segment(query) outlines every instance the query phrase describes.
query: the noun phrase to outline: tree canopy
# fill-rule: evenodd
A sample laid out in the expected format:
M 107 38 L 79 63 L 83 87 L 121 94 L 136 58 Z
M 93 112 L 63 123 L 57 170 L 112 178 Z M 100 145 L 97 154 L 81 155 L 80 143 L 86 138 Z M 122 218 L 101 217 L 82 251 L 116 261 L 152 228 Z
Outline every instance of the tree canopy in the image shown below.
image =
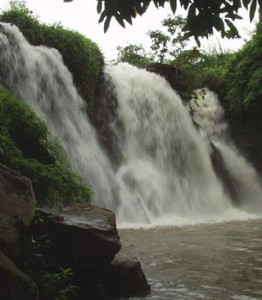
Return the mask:
M 250 20 L 252 21 L 255 15 L 256 10 L 262 4 L 262 0 L 181 0 L 97 0 L 97 11 L 100 15 L 99 22 L 104 22 L 104 31 L 106 32 L 108 29 L 112 18 L 115 18 L 121 26 L 125 27 L 125 22 L 132 24 L 132 20 L 138 15 L 143 15 L 147 10 L 151 2 L 158 8 L 168 3 L 174 15 L 179 5 L 187 12 L 187 29 L 189 36 L 194 36 L 198 43 L 199 43 L 198 37 L 207 37 L 213 34 L 214 29 L 221 33 L 222 37 L 234 38 L 239 36 L 238 31 L 234 24 L 235 19 L 241 19 L 241 17 L 238 13 L 239 9 L 243 7 L 249 10 Z M 66 3 L 74 0 L 64 0 Z

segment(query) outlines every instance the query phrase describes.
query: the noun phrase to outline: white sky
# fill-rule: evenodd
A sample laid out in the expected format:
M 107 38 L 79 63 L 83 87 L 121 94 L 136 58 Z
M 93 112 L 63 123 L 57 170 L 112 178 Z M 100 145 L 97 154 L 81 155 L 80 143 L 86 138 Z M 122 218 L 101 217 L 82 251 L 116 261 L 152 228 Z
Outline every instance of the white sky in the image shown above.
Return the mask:
M 161 21 L 171 13 L 168 2 L 165 8 L 156 9 L 152 3 L 147 11 L 142 17 L 138 16 L 133 21 L 133 25 L 126 24 L 126 30 L 112 19 L 108 32 L 104 35 L 103 28 L 103 24 L 98 24 L 98 20 L 99 16 L 96 11 L 97 0 L 75 0 L 72 2 L 66 3 L 61 0 L 26 0 L 28 7 L 38 16 L 40 20 L 46 23 L 54 23 L 61 22 L 65 28 L 76 30 L 97 43 L 108 61 L 117 58 L 117 52 L 116 48 L 118 45 L 123 46 L 130 44 L 143 44 L 147 50 L 149 48 L 150 40 L 146 33 L 151 30 L 161 29 Z M 218 40 L 224 50 L 232 49 L 237 50 L 244 44 L 244 40 L 230 40 L 213 37 L 209 42 L 205 39 L 201 42 L 204 49 L 211 49 L 216 45 L 218 48 Z M 249 23 L 246 11 L 242 13 L 246 15 L 245 20 L 237 21 L 236 25 L 243 37 L 248 39 L 250 32 L 254 27 L 254 24 Z M 1 0 L 0 9 L 7 9 L 9 1 L 8 0 Z

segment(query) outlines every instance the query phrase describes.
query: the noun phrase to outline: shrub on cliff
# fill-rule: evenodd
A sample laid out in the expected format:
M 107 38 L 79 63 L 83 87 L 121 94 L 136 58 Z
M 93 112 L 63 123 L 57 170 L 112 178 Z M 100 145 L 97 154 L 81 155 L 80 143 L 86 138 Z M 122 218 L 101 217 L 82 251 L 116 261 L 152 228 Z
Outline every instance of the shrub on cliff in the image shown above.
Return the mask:
M 14 24 L 20 29 L 28 41 L 33 45 L 43 45 L 55 48 L 61 53 L 65 64 L 73 76 L 74 81 L 77 88 L 82 97 L 87 101 L 89 109 L 89 114 L 92 118 L 92 111 L 97 81 L 104 64 L 103 56 L 97 45 L 89 39 L 77 32 L 65 29 L 59 24 L 51 25 L 41 24 L 37 18 L 33 16 L 32 12 L 28 9 L 22 1 L 11 1 L 11 8 L 1 14 L 0 21 Z
M 10 93 L 0 88 L 0 162 L 10 167 L 31 179 L 32 181 L 38 205 L 47 205 L 52 206 L 67 205 L 73 202 L 85 203 L 90 202 L 92 195 L 91 189 L 69 166 L 66 159 L 66 155 L 63 150 L 58 141 L 51 136 L 46 126 L 27 105 L 19 101 Z

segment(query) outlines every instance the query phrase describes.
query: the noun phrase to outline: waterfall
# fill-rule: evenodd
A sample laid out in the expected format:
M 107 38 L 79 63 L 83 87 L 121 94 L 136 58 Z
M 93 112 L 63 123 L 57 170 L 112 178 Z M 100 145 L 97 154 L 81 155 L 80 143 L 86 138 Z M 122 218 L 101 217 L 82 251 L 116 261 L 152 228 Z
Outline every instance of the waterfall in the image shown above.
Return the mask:
M 95 194 L 95 203 L 96 203 L 115 210 L 115 201 L 117 193 L 117 185 L 111 165 L 98 143 L 94 129 L 91 127 L 86 114 L 86 105 L 77 92 L 70 73 L 63 63 L 61 55 L 54 49 L 50 49 L 41 46 L 37 47 L 31 46 L 25 39 L 21 32 L 14 26 L 2 23 L 0 26 L 0 82 L 4 82 L 6 86 L 9 86 L 17 97 L 25 102 L 29 105 L 45 120 L 53 134 L 59 138 L 67 153 L 73 166 L 86 180 L 92 184 Z
M 230 195 L 226 192 L 224 184 L 215 172 L 211 157 L 214 146 L 218 149 L 233 181 L 232 186 L 236 188 L 242 204 L 252 203 L 255 211 L 262 201 L 251 200 L 250 197 L 259 199 L 261 192 L 261 185 L 255 171 L 228 141 L 229 137 L 226 123 L 222 117 L 223 111 L 213 93 L 206 91 L 202 107 L 192 112 L 195 120 L 193 123 L 190 113 L 177 94 L 164 79 L 155 74 L 140 70 L 127 64 L 120 64 L 116 66 L 109 66 L 106 70 L 106 76 L 118 101 L 118 107 L 117 116 L 123 132 L 118 144 L 122 152 L 123 161 L 118 170 L 117 177 L 120 183 L 120 199 L 126 199 L 119 204 L 118 213 L 119 219 L 123 222 L 128 218 L 137 222 L 142 220 L 150 222 L 160 219 L 160 224 L 184 218 L 188 220 L 199 220 L 216 219 L 234 210 Z M 202 98 L 201 93 L 197 92 L 197 101 L 191 100 L 191 106 L 196 105 Z M 206 104 L 207 110 L 203 109 Z M 201 115 L 205 114 L 205 118 Z
M 95 194 L 95 203 L 114 210 L 120 223 L 175 224 L 182 222 L 201 222 L 206 221 L 232 218 L 231 212 L 237 210 L 238 218 L 243 211 L 261 210 L 261 184 L 254 169 L 240 154 L 231 142 L 221 108 L 214 94 L 206 90 L 203 102 L 201 93 L 197 92 L 197 98 L 190 101 L 190 109 L 184 105 L 178 95 L 163 78 L 155 74 L 124 64 L 105 67 L 105 79 L 108 93 L 116 97 L 117 107 L 115 124 L 111 126 L 115 133 L 121 158 L 114 167 L 99 144 L 96 134 L 87 117 L 85 103 L 78 94 L 73 84 L 72 76 L 64 65 L 60 54 L 55 49 L 31 46 L 16 27 L 2 23 L 0 27 L 0 81 L 10 88 L 18 98 L 30 105 L 48 125 L 52 133 L 59 138 L 67 153 L 72 165 L 93 187 Z M 215 148 L 221 156 L 221 161 L 240 201 L 237 209 L 232 199 L 232 195 L 228 193 L 223 182 L 216 172 L 212 156 Z
M 261 196 L 262 194 L 261 181 L 254 168 L 241 154 L 232 141 L 229 131 L 228 125 L 225 120 L 224 111 L 220 104 L 216 94 L 206 89 L 196 90 L 196 96 L 190 101 L 189 106 L 191 107 L 193 114 L 193 118 L 195 122 L 200 125 L 205 134 L 212 142 L 219 151 L 223 159 L 224 165 L 237 194 L 237 197 L 240 205 L 247 210 L 254 211 L 262 211 L 262 201 Z

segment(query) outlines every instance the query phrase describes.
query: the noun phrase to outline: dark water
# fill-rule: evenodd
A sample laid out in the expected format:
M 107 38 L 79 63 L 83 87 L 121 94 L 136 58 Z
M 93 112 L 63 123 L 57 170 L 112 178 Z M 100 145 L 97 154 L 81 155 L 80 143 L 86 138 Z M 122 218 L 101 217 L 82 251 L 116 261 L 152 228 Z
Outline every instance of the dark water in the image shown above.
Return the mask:
M 262 219 L 257 220 L 241 221 L 189 226 L 147 229 L 123 229 L 119 230 L 122 243 L 121 257 L 139 260 L 152 288 L 151 292 L 145 299 L 159 299 L 163 300 L 170 299 L 226 299 L 241 300 L 262 299 Z

